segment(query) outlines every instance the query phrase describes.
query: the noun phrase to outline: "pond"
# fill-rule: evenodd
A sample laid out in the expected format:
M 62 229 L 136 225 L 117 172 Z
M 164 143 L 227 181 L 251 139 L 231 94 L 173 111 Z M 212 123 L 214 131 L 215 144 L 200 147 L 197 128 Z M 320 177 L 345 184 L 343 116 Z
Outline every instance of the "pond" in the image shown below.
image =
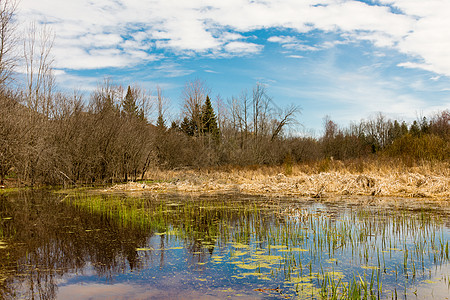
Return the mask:
M 29 191 L 0 194 L 0 298 L 7 299 L 309 299 L 357 299 L 361 298 L 376 299 L 447 299 L 450 294 L 450 261 L 449 257 L 450 217 L 448 206 L 418 202 L 414 205 L 403 205 L 401 200 L 347 199 L 322 200 L 260 197 L 229 194 L 211 196 L 145 195 L 130 197 L 123 195 L 96 195 L 88 192 L 68 195 L 46 191 Z

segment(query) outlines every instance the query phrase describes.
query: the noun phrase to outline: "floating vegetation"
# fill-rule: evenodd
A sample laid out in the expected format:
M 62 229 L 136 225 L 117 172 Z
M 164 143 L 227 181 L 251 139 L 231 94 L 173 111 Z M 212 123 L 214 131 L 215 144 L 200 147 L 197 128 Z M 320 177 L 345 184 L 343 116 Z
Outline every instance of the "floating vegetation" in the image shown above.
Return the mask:
M 150 285 L 173 289 L 202 291 L 209 295 L 258 298 L 268 297 L 299 299 L 357 299 L 414 297 L 431 287 L 445 294 L 450 292 L 449 215 L 443 208 L 423 207 L 390 207 L 360 206 L 343 202 L 329 203 L 287 199 L 273 199 L 227 195 L 212 197 L 182 197 L 164 195 L 135 198 L 129 198 L 117 195 L 97 195 L 79 194 L 68 197 L 60 204 L 75 214 L 82 225 L 65 224 L 51 240 L 59 242 L 52 246 L 69 251 L 67 245 L 76 245 L 87 248 L 73 249 L 79 259 L 96 268 L 98 276 L 121 274 L 135 285 Z M 115 233 L 108 238 L 117 250 L 109 255 L 106 242 L 100 242 L 105 229 Z M 30 257 L 41 255 L 42 247 L 49 247 L 50 240 L 35 250 L 28 250 L 26 263 L 30 264 Z M 89 239 L 90 243 L 80 242 L 81 237 Z M 78 275 L 80 282 L 91 280 Z M 66 268 L 67 272 L 77 272 L 72 268 Z M 93 218 L 101 223 L 89 223 Z M 13 217 L 12 222 L 19 218 Z

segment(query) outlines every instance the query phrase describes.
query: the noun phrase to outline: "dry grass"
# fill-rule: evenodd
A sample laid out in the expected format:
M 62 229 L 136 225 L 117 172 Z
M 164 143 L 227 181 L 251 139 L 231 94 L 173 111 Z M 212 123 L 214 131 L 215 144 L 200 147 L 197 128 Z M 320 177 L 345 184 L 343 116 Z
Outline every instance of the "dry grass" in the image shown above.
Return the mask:
M 227 166 L 207 169 L 160 170 L 156 169 L 149 173 L 149 179 L 154 180 L 145 184 L 130 183 L 116 186 L 107 190 L 144 191 L 153 191 L 157 192 L 166 191 L 189 192 L 223 192 L 232 191 L 250 194 L 265 194 L 289 196 L 326 197 L 344 195 L 363 195 L 432 198 L 444 200 L 450 200 L 450 164 L 446 162 L 435 163 L 425 162 L 420 164 L 408 165 L 399 161 L 378 159 L 373 161 L 355 160 L 347 162 L 325 160 L 313 163 L 288 166 L 260 166 L 238 167 Z

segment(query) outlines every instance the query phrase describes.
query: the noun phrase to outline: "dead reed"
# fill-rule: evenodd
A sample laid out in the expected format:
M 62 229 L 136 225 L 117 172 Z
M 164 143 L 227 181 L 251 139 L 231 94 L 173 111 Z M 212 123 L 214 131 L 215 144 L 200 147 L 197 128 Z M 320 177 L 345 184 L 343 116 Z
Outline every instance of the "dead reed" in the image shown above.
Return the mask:
M 118 185 L 106 190 L 137 191 L 150 191 L 161 192 L 165 191 L 180 192 L 227 192 L 232 191 L 249 194 L 267 194 L 285 196 L 303 196 L 316 198 L 353 195 L 386 196 L 421 198 L 433 198 L 443 200 L 450 200 L 450 164 L 446 162 L 435 163 L 431 162 L 409 165 L 403 162 L 390 159 L 364 160 L 354 160 L 345 162 L 329 159 L 306 164 L 294 164 L 286 171 L 285 166 L 257 166 L 239 167 L 227 166 L 203 169 L 153 170 L 149 173 L 147 181 L 140 183 L 129 183 L 125 185 Z

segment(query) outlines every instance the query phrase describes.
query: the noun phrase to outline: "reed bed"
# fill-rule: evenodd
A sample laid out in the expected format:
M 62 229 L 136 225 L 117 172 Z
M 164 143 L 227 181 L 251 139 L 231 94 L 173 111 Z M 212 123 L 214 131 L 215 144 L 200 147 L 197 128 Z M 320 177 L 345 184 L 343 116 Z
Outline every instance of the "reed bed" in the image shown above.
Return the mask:
M 117 185 L 103 191 L 106 192 L 116 191 L 139 192 L 145 191 L 158 192 L 195 192 L 199 193 L 218 192 L 237 192 L 247 194 L 267 194 L 283 196 L 297 196 L 319 198 L 354 195 L 407 197 L 414 198 L 432 198 L 442 200 L 450 200 L 450 164 L 443 162 L 436 164 L 425 162 L 419 165 L 408 166 L 401 162 L 392 160 L 383 162 L 377 161 L 370 162 L 360 161 L 343 162 L 330 160 L 324 160 L 319 162 L 289 166 L 275 166 L 223 167 L 203 169 L 162 170 L 156 169 L 149 173 L 149 180 L 138 183 L 134 182 Z

